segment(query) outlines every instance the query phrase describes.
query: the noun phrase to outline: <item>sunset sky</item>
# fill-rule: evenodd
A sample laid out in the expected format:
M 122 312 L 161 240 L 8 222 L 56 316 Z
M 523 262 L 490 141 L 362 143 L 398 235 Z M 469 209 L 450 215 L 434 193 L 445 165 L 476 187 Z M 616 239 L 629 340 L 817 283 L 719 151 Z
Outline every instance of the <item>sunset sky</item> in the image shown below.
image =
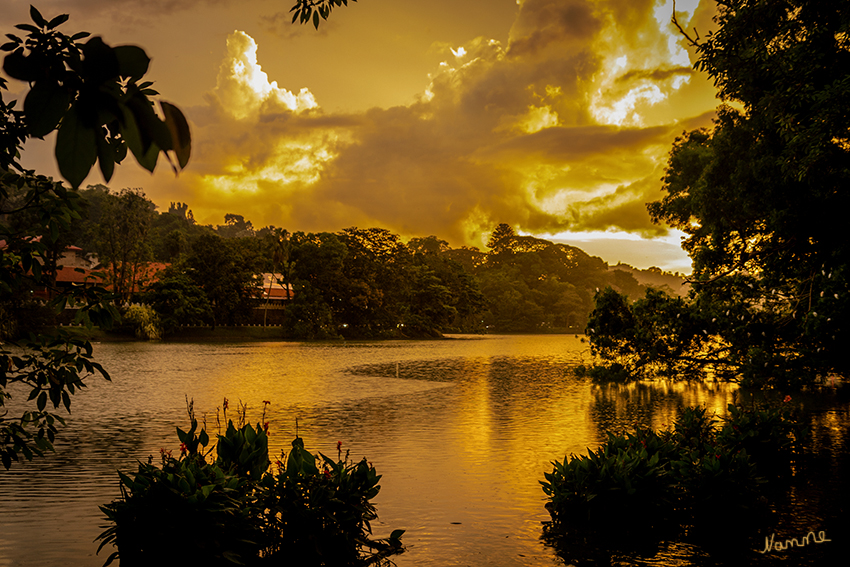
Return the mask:
M 295 231 L 337 231 L 348 226 L 382 226 L 405 237 L 436 235 L 452 243 L 480 246 L 494 226 L 503 221 L 526 233 L 573 244 L 609 262 L 690 272 L 690 262 L 679 248 L 679 235 L 651 223 L 644 204 L 661 197 L 661 178 L 672 141 L 685 130 L 710 125 L 717 102 L 711 80 L 692 69 L 693 55 L 671 24 L 672 0 L 364 0 L 336 10 L 319 28 L 289 24 L 291 0 L 44 0 L 35 5 L 46 18 L 69 12 L 65 33 L 88 31 L 113 45 L 140 44 L 153 59 L 149 76 L 164 99 L 180 106 L 191 122 L 194 147 L 190 164 L 177 178 L 162 163 L 153 177 L 128 158 L 110 183 L 111 188 L 140 187 L 164 211 L 171 201 L 187 202 L 200 223 L 223 224 L 224 213 L 242 214 L 257 227 L 273 225 Z M 680 23 L 703 34 L 712 29 L 713 1 L 681 0 L 677 2 Z M 51 141 L 28 144 L 24 164 L 56 176 Z M 4 34 L 28 19 L 29 1 L 5 0 L 0 20 Z M 103 183 L 95 169 L 84 184 Z M 13 96 L 23 85 L 11 82 Z

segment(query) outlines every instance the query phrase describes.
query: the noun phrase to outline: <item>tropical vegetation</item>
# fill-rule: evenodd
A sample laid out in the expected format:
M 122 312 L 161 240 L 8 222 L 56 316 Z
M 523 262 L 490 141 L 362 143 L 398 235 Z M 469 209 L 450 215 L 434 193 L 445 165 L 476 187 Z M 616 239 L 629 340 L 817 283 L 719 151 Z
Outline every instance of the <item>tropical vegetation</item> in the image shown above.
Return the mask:
M 693 261 L 690 296 L 685 300 L 652 292 L 634 303 L 607 290 L 599 295 L 587 329 L 593 349 L 607 365 L 621 364 L 632 377 L 644 377 L 660 372 L 675 377 L 717 376 L 760 387 L 802 387 L 850 371 L 843 347 L 848 341 L 850 245 L 841 228 L 850 197 L 850 122 L 846 102 L 850 89 L 850 9 L 848 1 L 789 0 L 718 0 L 717 31 L 699 39 L 684 35 L 699 55 L 695 67 L 713 79 L 722 102 L 712 128 L 685 132 L 673 145 L 663 181 L 664 198 L 647 206 L 653 218 L 685 232 L 683 246 Z
M 685 407 L 672 428 L 658 431 L 642 428 L 623 433 L 609 432 L 607 441 L 586 455 L 571 455 L 553 463 L 553 469 L 541 482 L 555 531 L 586 531 L 635 536 L 678 533 L 685 527 L 713 534 L 718 526 L 727 531 L 749 530 L 765 518 L 765 485 L 790 477 L 790 468 L 807 434 L 789 410 L 789 397 L 776 404 L 750 408 L 729 403 L 727 416 L 720 421 L 701 407 Z
M 106 560 L 105 566 L 119 558 L 122 565 L 151 565 L 168 557 L 169 564 L 200 563 L 211 565 L 265 565 L 292 564 L 347 567 L 379 563 L 403 550 L 400 538 L 405 530 L 394 530 L 386 540 L 373 539 L 370 522 L 378 518 L 371 500 L 379 493 L 381 477 L 366 459 L 352 463 L 338 442 L 338 459 L 308 452 L 301 437 L 294 438 L 289 454 L 270 464 L 268 445 L 268 423 L 247 424 L 242 410 L 235 424 L 229 419 L 224 433 L 218 435 L 214 450 L 205 450 L 211 439 L 204 428 L 199 428 L 189 402 L 190 430 L 176 429 L 181 444 L 179 457 L 163 449 L 159 466 L 142 462 L 133 476 L 120 473 L 121 498 L 101 507 L 110 525 L 100 536 L 99 553 L 107 544 L 117 548 Z
M 19 24 L 0 49 L 6 53 L 2 70 L 11 78 L 31 85 L 21 107 L 0 97 L 0 302 L 0 340 L 19 339 L 11 348 L 0 342 L 0 459 L 6 469 L 22 457 L 28 459 L 52 449 L 57 427 L 64 419 L 53 411 L 61 406 L 70 411 L 70 396 L 85 386 L 85 378 L 98 374 L 109 380 L 108 372 L 93 359 L 91 344 L 61 331 L 39 329 L 38 321 L 49 322 L 50 309 L 61 311 L 69 304 L 77 306 L 74 316 L 76 323 L 109 327 L 118 316 L 113 295 L 97 284 L 57 290 L 55 284 L 57 260 L 68 244 L 66 237 L 74 221 L 81 219 L 82 207 L 78 188 L 96 162 L 107 181 L 129 152 L 139 164 L 152 172 L 161 153 L 175 171 L 185 166 L 192 148 L 187 122 L 178 108 L 164 101 L 157 101 L 162 118 L 154 110 L 156 92 L 144 78 L 150 58 L 137 46 L 111 46 L 84 31 L 69 36 L 57 29 L 68 20 L 67 14 L 48 19 L 31 6 L 31 24 Z M 20 165 L 21 149 L 28 138 L 41 138 L 56 131 L 56 159 L 62 176 L 72 185 L 71 189 Z M 48 309 L 33 304 L 32 293 L 37 285 L 52 290 Z M 6 405 L 13 393 L 26 396 L 28 409 L 11 414 Z M 0 95 L 7 90 L 7 81 L 0 76 Z

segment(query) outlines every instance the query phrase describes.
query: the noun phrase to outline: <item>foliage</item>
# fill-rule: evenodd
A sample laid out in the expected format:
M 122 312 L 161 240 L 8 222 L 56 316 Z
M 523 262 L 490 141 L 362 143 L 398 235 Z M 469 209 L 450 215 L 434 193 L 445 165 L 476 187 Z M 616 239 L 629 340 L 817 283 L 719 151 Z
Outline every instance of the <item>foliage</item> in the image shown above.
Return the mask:
M 139 83 L 147 70 L 149 59 L 139 46 L 108 47 L 99 37 L 79 42 L 90 34 L 83 32 L 68 36 L 56 29 L 69 19 L 66 14 L 47 20 L 35 7 L 30 9 L 33 24 L 16 25 L 26 36 L 10 35 L 0 49 L 6 52 L 3 68 L 7 76 L 30 84 L 21 109 L 0 98 L 0 220 L 0 313 L 20 313 L 35 288 L 46 288 L 53 297 L 50 306 L 57 314 L 69 305 L 77 308 L 74 322 L 108 328 L 119 315 L 106 290 L 97 286 L 77 287 L 63 291 L 55 289 L 51 271 L 55 270 L 56 251 L 64 249 L 61 237 L 82 214 L 77 189 L 97 161 L 106 180 L 111 177 L 115 163 L 121 163 L 128 147 L 144 167 L 153 171 L 160 151 L 175 159 L 182 169 L 190 154 L 190 136 L 184 116 L 175 106 L 163 102 L 159 105 L 165 119 L 159 119 L 154 110 L 150 83 Z M 33 334 L 26 340 L 0 348 L 0 457 L 6 470 L 21 456 L 28 459 L 50 450 L 61 418 L 47 409 L 48 400 L 55 410 L 61 404 L 69 411 L 71 395 L 84 386 L 84 379 L 97 373 L 108 379 L 106 371 L 92 359 L 92 345 L 61 332 Z M 43 138 L 56 130 L 56 159 L 61 173 L 74 189 L 23 168 L 19 160 L 24 142 L 31 137 Z M 15 383 L 28 390 L 28 401 L 36 407 L 13 417 L 5 407 Z M 0 96 L 7 87 L 6 79 L 0 78 Z M 12 324 L 4 331 L 15 332 Z
M 99 551 L 109 543 L 118 548 L 107 560 L 107 565 L 119 556 L 122 565 L 141 565 L 160 561 L 165 555 L 175 562 L 183 560 L 218 565 L 268 565 L 295 562 L 308 565 L 349 566 L 373 563 L 401 550 L 401 530 L 397 530 L 385 541 L 371 539 L 370 521 L 377 517 L 370 501 L 378 494 L 380 477 L 365 459 L 357 463 L 316 456 L 306 450 L 302 439 L 296 436 L 285 465 L 278 460 L 278 472 L 269 471 L 267 424 L 235 426 L 230 420 L 224 434 L 218 436 L 215 461 L 210 463 L 202 452 L 210 438 L 192 417 L 189 431 L 177 430 L 182 452 L 176 459 L 163 449 L 161 467 L 141 463 L 134 478 L 120 473 L 122 498 L 100 508 L 112 525 L 101 534 Z
M 220 324 L 234 325 L 243 322 L 249 309 L 251 299 L 256 295 L 259 283 L 254 275 L 263 270 L 250 243 L 243 243 L 241 239 L 226 239 L 214 234 L 202 234 L 192 244 L 192 252 L 185 261 L 186 273 L 195 285 L 203 290 L 212 308 L 212 326 Z
M 624 435 L 608 434 L 608 440 L 596 450 L 588 450 L 588 456 L 566 456 L 562 462 L 553 461 L 553 472 L 544 474 L 543 489 L 549 500 L 547 506 L 555 525 L 564 528 L 620 531 L 633 534 L 658 527 L 670 529 L 683 524 L 706 528 L 722 524 L 740 526 L 762 512 L 760 504 L 760 485 L 788 464 L 804 434 L 786 406 L 747 409 L 731 404 L 722 426 L 702 408 L 685 408 L 671 429 L 658 432 L 640 428 Z
M 295 23 L 297 19 L 301 25 L 311 21 L 317 30 L 318 29 L 320 18 L 326 21 L 333 8 L 348 4 L 348 0 L 296 0 L 296 4 L 289 11 L 293 12 L 292 23 Z M 358 0 L 350 0 L 354 3 Z
M 123 189 L 116 195 L 107 191 L 101 204 L 100 218 L 96 221 L 96 240 L 100 263 L 107 268 L 110 283 L 115 294 L 125 302 L 129 300 L 139 282 L 139 271 L 146 261 L 150 260 L 151 252 L 146 240 L 153 217 L 152 204 L 140 189 Z
M 69 19 L 65 14 L 47 21 L 34 7 L 30 11 L 34 25 L 22 24 L 15 27 L 28 33 L 22 38 L 9 33 L 9 41 L 0 48 L 9 53 L 4 60 L 3 69 L 9 77 L 30 83 L 31 87 L 24 101 L 26 135 L 40 138 L 57 129 L 56 158 L 60 173 L 74 188 L 78 188 L 96 162 L 107 182 L 111 179 L 115 163 L 120 163 L 129 149 L 143 168 L 153 171 L 161 151 L 175 170 L 185 167 L 192 150 L 187 120 L 176 107 L 163 101 L 159 105 L 164 119 L 159 118 L 149 97 L 159 93 L 150 88 L 151 82 L 138 82 L 147 73 L 150 61 L 144 50 L 136 46 L 109 47 L 99 36 L 82 43 L 78 41 L 89 36 L 87 31 L 68 36 L 55 29 Z
M 848 341 L 846 324 L 850 310 L 847 282 L 850 246 L 840 230 L 850 194 L 845 190 L 850 176 L 850 117 L 845 110 L 850 87 L 850 6 L 846 0 L 825 3 L 818 0 L 718 0 L 717 31 L 700 40 L 689 39 L 699 55 L 695 67 L 711 76 L 723 101 L 712 129 L 687 132 L 674 142 L 664 179 L 664 198 L 647 206 L 652 217 L 686 233 L 683 246 L 693 260 L 692 297 L 685 305 L 666 305 L 664 301 L 654 301 L 659 310 L 677 311 L 691 323 L 662 329 L 656 321 L 642 321 L 635 309 L 635 341 L 627 348 L 674 370 L 686 356 L 697 375 L 700 368 L 713 373 L 722 358 L 721 373 L 752 386 L 805 386 L 832 374 L 847 374 L 849 364 L 840 347 Z M 669 348 L 651 350 L 664 341 Z M 602 327 L 597 319 L 589 327 Z
M 609 363 L 605 366 L 597 366 L 590 371 L 599 378 L 614 374 L 622 378 L 636 379 L 663 375 L 677 379 L 700 377 L 710 363 L 712 369 L 721 374 L 734 364 L 734 354 L 728 343 L 719 341 L 715 334 L 719 326 L 715 317 L 705 321 L 706 314 L 691 310 L 687 301 L 682 298 L 670 296 L 660 290 L 648 289 L 644 298 L 632 302 L 609 287 L 595 294 L 596 305 L 589 318 L 586 333 L 591 343 L 591 352 Z
M 158 315 L 153 308 L 146 305 L 141 305 L 135 304 L 127 308 L 122 315 L 122 322 L 126 325 L 131 326 L 136 337 L 145 340 L 158 340 L 162 338 L 163 331 L 162 324 Z
M 149 285 L 141 299 L 156 312 L 161 323 L 163 335 L 168 335 L 174 333 L 185 325 L 198 325 L 203 324 L 212 319 L 212 308 L 203 290 L 184 274 L 172 271 L 167 271 L 167 275 Z
M 672 445 L 651 430 L 638 429 L 632 434 L 619 436 L 609 433 L 608 441 L 595 451 L 589 450 L 587 456 L 568 456 L 561 462 L 553 461 L 553 473 L 544 473 L 543 490 L 549 499 L 547 506 L 555 523 L 585 525 L 592 528 L 608 527 L 618 530 L 650 527 L 665 519 L 674 498 L 674 484 L 669 471 L 669 464 L 675 451 Z
M 204 429 L 196 436 L 197 422 L 193 421 L 189 432 L 178 431 L 183 449 L 179 458 L 173 458 L 170 453 L 163 450 L 161 467 L 154 466 L 151 462 L 139 464 L 138 470 L 132 478 L 119 472 L 122 498 L 100 508 L 112 525 L 99 536 L 101 542 L 98 552 L 109 543 L 118 548 L 106 561 L 106 566 L 119 556 L 122 565 L 147 565 L 161 561 L 166 556 L 173 563 L 205 561 L 214 565 L 243 564 L 253 552 L 251 523 L 253 519 L 252 494 L 244 479 L 233 473 L 227 467 L 208 463 L 200 452 L 210 441 Z
M 0 351 L 0 412 L 0 459 L 7 470 L 22 455 L 29 461 L 34 455 L 43 456 L 45 450 L 52 450 L 58 423 L 64 425 L 64 419 L 47 409 L 48 401 L 55 410 L 61 405 L 70 412 L 70 396 L 85 386 L 84 379 L 98 372 L 109 381 L 109 375 L 100 364 L 93 360 L 92 347 L 89 342 L 76 339 L 63 332 L 58 332 L 55 336 L 33 335 L 16 352 Z M 12 397 L 8 390 L 10 384 L 18 384 L 29 389 L 28 402 L 35 402 L 36 409 L 24 411 L 19 418 L 8 419 L 4 410 L 6 400 Z
M 305 450 L 302 438 L 295 438 L 284 468 L 274 477 L 264 501 L 272 521 L 265 525 L 265 555 L 269 557 L 282 556 L 309 565 L 355 565 L 373 562 L 401 550 L 400 538 L 404 530 L 394 530 L 388 540 L 372 540 L 370 522 L 378 517 L 371 501 L 378 493 L 380 476 L 366 459 L 353 463 L 340 455 L 337 462 L 322 454 L 316 456 Z

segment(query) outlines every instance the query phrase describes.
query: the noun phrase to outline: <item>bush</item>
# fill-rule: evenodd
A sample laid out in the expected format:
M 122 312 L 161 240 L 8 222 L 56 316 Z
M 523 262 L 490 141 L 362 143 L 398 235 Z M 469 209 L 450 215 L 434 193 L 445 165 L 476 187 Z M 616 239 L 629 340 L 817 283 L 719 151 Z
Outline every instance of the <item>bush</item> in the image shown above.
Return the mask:
M 140 339 L 147 340 L 160 340 L 162 337 L 162 325 L 159 317 L 155 311 L 150 307 L 146 305 L 132 305 L 123 313 L 122 318 L 123 324 L 131 327 L 135 336 Z
M 161 467 L 141 463 L 134 479 L 120 473 L 122 498 L 100 508 L 113 525 L 100 535 L 100 549 L 110 543 L 119 549 L 106 560 L 106 566 L 118 556 L 123 566 L 161 564 L 165 556 L 173 564 L 246 565 L 291 564 L 349 566 L 377 563 L 390 554 L 401 552 L 401 530 L 394 531 L 388 540 L 372 540 L 370 521 L 377 517 L 370 500 L 380 491 L 376 470 L 364 460 L 354 464 L 344 460 L 334 461 L 322 455 L 320 459 L 305 450 L 302 438 L 295 438 L 285 466 L 279 460 L 277 474 L 269 471 L 268 438 L 264 427 L 247 424 L 237 428 L 230 420 L 225 434 L 218 437 L 216 461 L 209 463 L 202 451 L 210 439 L 203 429 L 196 436 L 197 422 L 192 418 L 189 432 L 177 429 L 182 451 L 178 458 L 163 450 Z
M 690 525 L 705 528 L 714 525 L 744 525 L 762 511 L 760 487 L 765 481 L 763 476 L 782 459 L 787 463 L 795 443 L 802 436 L 785 408 L 746 410 L 730 404 L 729 415 L 722 426 L 702 408 L 686 408 L 671 429 L 657 433 L 646 428 L 622 435 L 609 434 L 606 442 L 597 451 L 589 450 L 587 456 L 570 455 L 561 462 L 553 461 L 553 472 L 544 474 L 543 489 L 549 500 L 547 506 L 555 526 L 593 530 L 614 528 L 629 533 L 659 526 Z
M 400 549 L 401 530 L 396 530 L 386 542 L 371 540 L 371 521 L 378 517 L 370 501 L 378 494 L 380 477 L 365 458 L 357 463 L 349 463 L 346 458 L 335 461 L 320 453 L 320 459 L 305 450 L 302 439 L 296 437 L 286 463 L 278 475 L 267 478 L 263 504 L 268 511 L 263 540 L 265 544 L 263 554 L 267 557 L 277 557 L 306 565 L 359 565 L 369 556 L 379 558 Z
M 635 433 L 622 436 L 609 434 L 608 441 L 595 451 L 589 450 L 587 456 L 568 456 L 562 463 L 554 462 L 554 472 L 544 474 L 546 481 L 541 483 L 550 501 L 547 508 L 556 524 L 631 531 L 647 529 L 667 521 L 667 513 L 675 496 L 673 483 L 668 470 L 673 446 L 649 429 L 637 429 Z
M 717 437 L 720 444 L 734 451 L 746 451 L 758 466 L 760 474 L 767 475 L 775 474 L 786 470 L 790 457 L 798 446 L 808 434 L 807 429 L 799 424 L 798 420 L 794 419 L 788 404 L 792 399 L 787 395 L 779 407 L 757 408 L 745 408 L 729 404 L 729 414 Z

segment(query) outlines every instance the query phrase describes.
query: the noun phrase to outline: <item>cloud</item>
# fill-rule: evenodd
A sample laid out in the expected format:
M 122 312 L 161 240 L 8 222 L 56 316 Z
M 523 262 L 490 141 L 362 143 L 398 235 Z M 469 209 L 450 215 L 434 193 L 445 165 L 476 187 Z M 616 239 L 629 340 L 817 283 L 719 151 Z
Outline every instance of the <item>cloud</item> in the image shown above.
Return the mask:
M 250 119 L 261 113 L 264 117 L 282 115 L 313 109 L 318 106 L 314 97 L 307 88 L 302 88 L 297 95 L 277 85 L 276 81 L 269 81 L 268 75 L 263 71 L 257 60 L 257 44 L 250 36 L 240 31 L 234 31 L 227 39 L 227 55 L 220 67 L 215 90 L 211 96 L 220 108 L 238 120 Z
M 230 34 L 215 88 L 204 105 L 187 110 L 196 128 L 194 161 L 179 181 L 198 217 L 220 220 L 227 211 L 243 214 L 257 226 L 272 224 L 295 230 L 334 230 L 353 225 L 380 225 L 405 235 L 437 234 L 456 244 L 475 244 L 500 221 L 520 229 L 542 232 L 620 230 L 655 236 L 667 231 L 651 224 L 644 203 L 661 198 L 660 181 L 671 142 L 682 130 L 707 124 L 712 113 L 705 107 L 695 117 L 678 110 L 682 90 L 693 74 L 665 19 L 657 17 L 651 0 L 524 0 L 505 44 L 482 36 L 458 45 L 437 45 L 445 61 L 429 75 L 427 87 L 413 104 L 350 114 L 327 113 L 308 89 L 286 90 L 263 72 L 256 42 L 242 31 Z
M 162 17 L 181 11 L 196 9 L 201 6 L 221 5 L 231 0 L 70 0 L 48 0 L 39 3 L 38 9 L 47 18 L 48 14 L 69 13 L 85 16 L 93 14 L 107 14 L 111 16 L 126 15 L 141 19 Z
M 692 67 L 677 66 L 679 67 L 647 69 L 633 69 L 617 77 L 616 80 L 619 83 L 630 83 L 636 81 L 646 80 L 651 81 L 662 81 L 682 76 L 689 77 L 697 73 Z

